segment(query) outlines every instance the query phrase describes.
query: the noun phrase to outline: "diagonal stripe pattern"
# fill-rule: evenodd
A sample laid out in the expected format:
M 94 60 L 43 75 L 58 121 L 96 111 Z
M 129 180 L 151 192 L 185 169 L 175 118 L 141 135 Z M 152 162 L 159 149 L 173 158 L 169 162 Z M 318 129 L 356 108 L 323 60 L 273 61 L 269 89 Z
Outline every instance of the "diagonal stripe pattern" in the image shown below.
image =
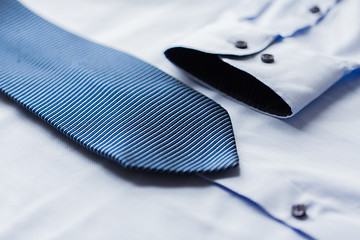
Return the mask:
M 38 17 L 14 0 L 0 0 L 0 89 L 4 93 L 70 138 L 96 154 L 112 160 L 128 168 L 178 173 L 215 171 L 237 166 L 238 160 L 231 122 L 226 111 L 216 103 L 156 68 L 124 53 L 93 43 L 65 31 Z

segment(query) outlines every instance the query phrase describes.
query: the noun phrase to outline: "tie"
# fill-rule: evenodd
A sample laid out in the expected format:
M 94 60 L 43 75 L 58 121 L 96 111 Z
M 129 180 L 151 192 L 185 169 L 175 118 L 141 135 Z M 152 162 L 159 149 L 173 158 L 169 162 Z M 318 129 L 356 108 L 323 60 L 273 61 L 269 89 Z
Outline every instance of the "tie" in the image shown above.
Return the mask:
M 32 13 L 15 0 L 0 0 L 0 88 L 2 92 L 64 134 L 87 149 L 101 156 L 114 161 L 126 168 L 176 173 L 207 172 L 220 170 L 236 166 L 238 161 L 231 121 L 226 111 L 216 103 L 156 68 L 133 57 L 121 52 L 90 42 L 65 31 L 51 24 Z

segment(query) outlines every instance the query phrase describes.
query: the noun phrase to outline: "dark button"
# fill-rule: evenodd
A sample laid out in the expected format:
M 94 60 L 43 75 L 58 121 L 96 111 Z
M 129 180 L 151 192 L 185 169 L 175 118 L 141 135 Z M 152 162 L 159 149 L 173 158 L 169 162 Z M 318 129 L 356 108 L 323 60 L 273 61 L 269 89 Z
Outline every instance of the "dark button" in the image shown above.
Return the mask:
M 306 206 L 303 204 L 296 204 L 292 206 L 292 215 L 296 218 L 305 218 L 306 216 Z
M 310 10 L 312 13 L 316 13 L 320 12 L 320 8 L 317 6 L 315 6 L 310 9 Z
M 274 61 L 274 56 L 270 54 L 262 54 L 261 56 L 261 60 L 265 63 L 273 63 Z
M 248 46 L 247 47 L 247 42 L 239 40 L 240 41 L 236 41 L 235 46 L 238 48 L 242 49 L 246 49 Z

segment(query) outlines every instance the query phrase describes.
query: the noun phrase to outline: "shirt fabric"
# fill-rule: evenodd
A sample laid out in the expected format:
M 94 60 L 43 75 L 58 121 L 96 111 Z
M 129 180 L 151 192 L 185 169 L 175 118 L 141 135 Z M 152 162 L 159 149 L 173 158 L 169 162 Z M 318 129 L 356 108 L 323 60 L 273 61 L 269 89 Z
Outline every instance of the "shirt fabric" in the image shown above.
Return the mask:
M 152 64 L 221 104 L 230 114 L 234 129 L 241 166 L 226 173 L 208 176 L 212 179 L 258 203 L 273 215 L 319 239 L 357 239 L 360 235 L 360 214 L 359 207 L 360 193 L 358 168 L 360 114 L 357 110 L 360 102 L 360 74 L 356 70 L 359 60 L 359 24 L 356 17 L 359 4 L 356 0 L 330 1 L 189 1 L 185 0 L 171 1 L 61 0 L 21 0 L 23 4 L 44 18 L 65 29 L 93 41 L 127 52 Z M 0 101 L 0 148 L 1 152 L 0 165 L 0 239 L 190 239 L 303 239 L 299 235 L 263 215 L 249 204 L 193 176 L 174 176 L 150 174 L 125 170 L 113 163 L 92 154 L 69 141 L 2 95 Z M 248 106 L 194 79 L 168 61 L 162 53 L 173 46 L 185 47 L 206 53 L 215 53 L 224 62 L 255 77 L 268 86 L 290 106 L 292 118 L 282 119 L 259 113 Z M 302 221 L 291 216 L 291 206 L 297 203 L 306 204 L 308 217 Z M 239 60 L 228 55 L 238 56 L 243 52 L 233 46 L 236 40 L 245 40 L 249 43 L 248 53 L 252 56 Z M 272 53 L 276 62 L 268 65 L 259 60 L 262 53 Z M 317 4 L 322 12 L 316 15 L 308 10 Z M 312 28 L 293 37 L 286 37 L 308 26 Z M 275 43 L 271 40 L 280 35 L 285 39 Z M 329 10 L 322 20 L 317 19 Z

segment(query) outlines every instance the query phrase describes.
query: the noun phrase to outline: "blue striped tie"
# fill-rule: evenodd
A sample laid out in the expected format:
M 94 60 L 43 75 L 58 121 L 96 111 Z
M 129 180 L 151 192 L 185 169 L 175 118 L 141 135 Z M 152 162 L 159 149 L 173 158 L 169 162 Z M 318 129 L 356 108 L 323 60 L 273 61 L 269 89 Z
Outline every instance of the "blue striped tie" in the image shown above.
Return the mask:
M 227 112 L 216 103 L 154 67 L 124 53 L 82 39 L 55 26 L 40 18 L 14 0 L 0 0 L 0 89 L 4 93 L 70 138 L 96 154 L 112 160 L 127 168 L 177 173 L 203 172 L 220 170 L 236 166 L 238 161 L 232 126 Z

